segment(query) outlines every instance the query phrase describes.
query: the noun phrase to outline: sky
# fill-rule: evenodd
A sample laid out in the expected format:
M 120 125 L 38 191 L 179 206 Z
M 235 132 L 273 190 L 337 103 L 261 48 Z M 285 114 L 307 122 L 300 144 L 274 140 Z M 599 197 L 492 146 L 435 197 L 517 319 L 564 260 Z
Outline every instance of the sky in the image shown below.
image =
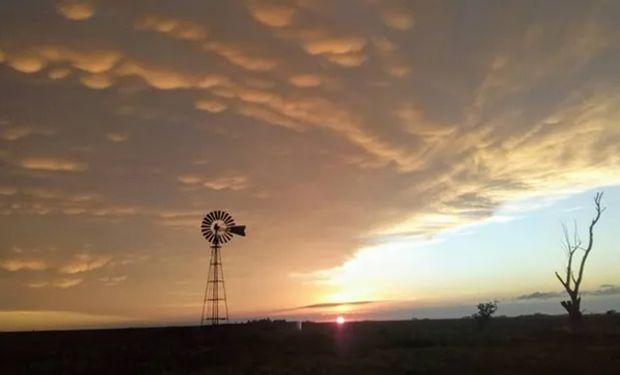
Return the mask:
M 222 250 L 231 319 L 273 316 L 321 320 L 344 312 L 354 319 L 456 317 L 474 313 L 477 301 L 500 300 L 499 314 L 560 313 L 561 286 L 553 274 L 564 267 L 561 222 L 576 226 L 585 240 L 594 209 L 592 197 L 603 190 L 606 209 L 596 229 L 596 243 L 587 266 L 583 289 L 586 309 L 593 312 L 620 307 L 620 254 L 614 233 L 620 222 L 620 3 L 613 1 L 442 1 L 354 0 L 224 1 L 6 0 L 0 4 L 0 330 L 156 325 L 199 322 L 210 250 L 199 229 L 204 213 L 221 208 L 247 227 L 247 238 L 235 238 Z

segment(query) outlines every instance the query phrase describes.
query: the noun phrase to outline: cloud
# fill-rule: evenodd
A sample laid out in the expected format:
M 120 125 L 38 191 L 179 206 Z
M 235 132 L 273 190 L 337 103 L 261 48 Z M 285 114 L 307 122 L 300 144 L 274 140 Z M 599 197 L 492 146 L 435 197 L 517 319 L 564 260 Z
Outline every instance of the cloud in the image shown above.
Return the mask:
M 73 287 L 78 285 L 82 283 L 84 279 L 80 278 L 62 278 L 60 279 L 55 280 L 49 284 L 53 287 L 58 288 L 65 289 Z
M 365 39 L 361 37 L 330 37 L 326 38 L 320 38 L 308 41 L 304 44 L 304 48 L 310 55 L 324 55 L 322 54 L 335 55 L 350 54 L 362 51 L 366 43 Z
M 295 9 L 277 2 L 261 0 L 251 0 L 245 2 L 253 18 L 262 24 L 270 27 L 279 28 L 288 26 L 292 23 L 295 13 Z
M 301 74 L 290 77 L 289 82 L 293 85 L 299 87 L 316 87 L 321 85 L 321 79 L 319 76 L 312 74 Z
M 111 86 L 113 82 L 109 75 L 101 74 L 92 74 L 90 75 L 85 75 L 80 78 L 81 82 L 86 86 L 92 89 L 105 89 Z
M 54 288 L 65 289 L 73 287 L 79 285 L 84 281 L 83 278 L 57 278 L 50 281 L 36 281 L 27 283 L 26 285 L 28 288 L 35 289 L 45 288 L 49 287 Z
M 228 190 L 239 191 L 248 187 L 248 178 L 245 176 L 231 176 L 211 178 L 195 175 L 182 175 L 177 177 L 177 180 L 184 185 L 196 187 L 200 186 L 215 190 Z M 169 215 L 165 217 L 170 217 Z
M 58 80 L 63 79 L 67 77 L 71 74 L 71 69 L 67 68 L 53 68 L 55 69 L 50 69 L 48 73 L 48 77 L 53 80 Z
M 70 20 L 79 21 L 87 20 L 93 16 L 95 12 L 95 10 L 91 3 L 87 1 L 73 0 L 63 0 L 58 3 L 57 8 L 58 13 Z
M 6 171 L 0 205 L 0 225 L 14 235 L 14 243 L 32 243 L 74 263 L 70 250 L 91 242 L 94 248 L 125 246 L 117 252 L 148 249 L 155 278 L 144 278 L 144 288 L 150 289 L 173 271 L 192 277 L 188 267 L 199 261 L 193 242 L 201 213 L 191 212 L 223 199 L 237 220 L 253 225 L 252 248 L 267 242 L 262 234 L 277 226 L 285 235 L 272 240 L 259 257 L 271 259 L 257 276 L 255 253 L 234 260 L 235 266 L 249 286 L 260 277 L 278 289 L 271 298 L 248 291 L 240 307 L 250 309 L 270 305 L 303 306 L 303 295 L 333 295 L 343 273 L 354 272 L 355 277 L 341 279 L 356 292 L 337 300 L 368 300 L 367 288 L 381 300 L 391 289 L 375 290 L 386 277 L 400 285 L 394 272 L 368 275 L 368 265 L 383 261 L 382 256 L 341 268 L 370 244 L 394 243 L 478 223 L 517 217 L 523 206 L 505 215 L 497 209 L 520 199 L 562 195 L 619 182 L 620 148 L 618 77 L 611 72 L 617 64 L 618 26 L 608 15 L 616 13 L 612 2 L 582 2 L 565 8 L 541 7 L 533 19 L 526 5 L 515 3 L 499 14 L 481 6 L 467 23 L 460 22 L 458 12 L 396 1 L 349 4 L 297 0 L 288 2 L 249 1 L 246 8 L 232 2 L 194 2 L 171 5 L 165 2 L 142 2 L 139 8 L 120 2 L 74 1 L 91 7 L 88 21 L 72 22 L 54 14 L 57 1 L 38 7 L 17 4 L 16 12 L 0 12 L 0 22 L 7 30 L 0 34 L 3 111 L 0 116 L 1 160 Z M 301 270 L 326 282 L 313 283 L 287 278 L 283 269 Z M 27 284 L 27 272 L 10 275 L 5 288 Z M 412 252 L 402 249 L 384 269 L 394 270 Z M 148 292 L 127 303 L 148 306 Z M 85 173 L 31 173 L 26 168 L 42 171 L 89 171 Z M 180 246 L 188 250 L 171 258 L 167 251 Z M 121 266 L 120 254 L 111 253 L 109 263 Z M 129 262 L 123 271 L 130 279 L 136 270 Z M 37 136 L 48 127 L 56 132 L 54 137 Z M 93 195 L 91 199 L 73 200 L 79 193 Z M 333 270 L 328 275 L 314 274 L 312 270 Z M 94 282 L 103 288 L 103 271 Z M 24 232 L 17 229 L 21 225 L 38 229 Z M 179 228 L 190 228 L 181 238 Z M 234 246 L 251 246 L 240 240 Z
M 347 53 L 345 54 L 332 54 L 327 56 L 328 60 L 344 67 L 356 67 L 361 66 L 365 62 L 367 58 L 365 55 L 357 53 Z
M 0 138 L 9 141 L 13 141 L 21 139 L 26 137 L 33 133 L 32 128 L 27 126 L 16 126 L 3 129 L 0 133 Z
M 16 194 L 18 190 L 16 187 L 12 186 L 0 186 L 0 195 L 8 196 Z
M 204 181 L 203 185 L 209 189 L 218 190 L 230 190 L 237 191 L 245 189 L 248 185 L 248 178 L 245 176 L 233 176 L 229 177 L 221 177 L 212 179 L 208 179 Z
M 528 294 L 522 295 L 515 298 L 518 300 L 523 300 L 538 299 L 542 300 L 560 298 L 565 298 L 567 293 L 559 291 L 557 292 L 536 292 Z M 620 286 L 612 285 L 608 284 L 604 284 L 599 287 L 599 289 L 582 291 L 581 295 L 600 296 L 616 295 L 620 294 Z
M 99 279 L 100 282 L 107 286 L 116 286 L 121 283 L 125 281 L 128 277 L 126 275 L 122 275 L 120 276 L 107 276 L 100 278 Z
M 74 68 L 82 70 L 86 72 L 95 74 L 106 72 L 113 68 L 116 63 L 123 57 L 120 52 L 112 50 L 79 50 L 59 45 L 46 45 L 39 47 L 35 50 L 37 54 L 49 62 L 69 62 Z
M 562 297 L 565 295 L 563 292 L 533 292 L 533 293 L 522 295 L 515 298 L 518 300 L 543 299 L 552 299 Z
M 88 168 L 87 164 L 73 160 L 61 158 L 49 157 L 29 157 L 21 160 L 20 164 L 23 168 L 35 170 L 54 171 L 59 171 L 78 172 L 86 170 Z
M 123 63 L 115 69 L 114 74 L 121 77 L 126 76 L 136 76 L 142 78 L 146 83 L 155 88 L 162 90 L 186 89 L 195 88 L 209 88 L 214 86 L 227 84 L 228 80 L 225 76 L 212 74 L 208 74 L 200 75 L 178 70 L 137 61 L 130 60 Z
M 183 176 L 178 176 L 177 179 L 178 181 L 184 184 L 190 185 L 199 184 L 203 182 L 203 177 L 194 175 L 181 175 Z
M 23 73 L 35 73 L 43 69 L 46 65 L 46 61 L 39 57 L 33 55 L 23 54 L 21 55 L 17 55 L 11 56 L 7 58 L 8 65 L 14 69 Z
M 138 30 L 149 30 L 167 34 L 175 38 L 193 41 L 201 41 L 205 39 L 208 34 L 207 30 L 199 24 L 190 21 L 177 19 L 164 16 L 151 15 L 147 15 L 137 19 L 135 26 Z
M 73 274 L 85 272 L 95 270 L 101 268 L 105 266 L 110 262 L 111 258 L 110 256 L 102 256 L 86 254 L 79 254 L 72 260 L 59 267 L 59 272 L 67 274 Z
M 403 9 L 389 9 L 382 12 L 382 19 L 385 24 L 393 28 L 401 31 L 405 31 L 411 29 L 414 25 L 414 17 L 405 10 Z
M 35 271 L 44 270 L 48 268 L 48 264 L 44 261 L 40 259 L 30 258 L 8 258 L 0 261 L 0 267 L 5 270 L 13 272 L 26 270 L 27 271 Z
M 108 133 L 104 136 L 110 141 L 116 143 L 124 142 L 128 140 L 129 136 L 125 133 L 119 132 L 110 132 L 112 133 Z
M 227 109 L 226 105 L 218 101 L 209 99 L 198 99 L 195 103 L 195 108 L 203 111 L 207 111 L 213 113 L 219 113 Z
M 297 309 L 307 309 L 328 308 L 344 306 L 352 306 L 363 305 L 375 303 L 378 301 L 353 301 L 353 302 L 331 303 L 320 303 L 303 306 L 296 308 Z
M 262 72 L 263 71 L 269 71 L 277 66 L 277 60 L 265 57 L 253 56 L 246 52 L 247 48 L 245 48 L 229 43 L 214 41 L 205 44 L 204 46 L 206 50 L 213 52 L 225 59 L 229 62 L 237 66 L 250 71 Z

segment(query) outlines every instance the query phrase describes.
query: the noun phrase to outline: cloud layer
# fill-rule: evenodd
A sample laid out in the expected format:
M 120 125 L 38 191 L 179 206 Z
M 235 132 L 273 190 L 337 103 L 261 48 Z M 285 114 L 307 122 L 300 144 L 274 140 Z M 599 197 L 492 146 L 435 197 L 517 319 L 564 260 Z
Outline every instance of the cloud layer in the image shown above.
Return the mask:
M 134 299 L 127 310 L 158 305 L 164 292 L 171 304 L 195 301 L 204 275 L 205 245 L 197 229 L 203 212 L 223 208 L 248 227 L 248 238 L 234 243 L 235 250 L 229 253 L 231 285 L 245 309 L 303 305 L 324 300 L 327 286 L 301 282 L 289 275 L 338 268 L 371 238 L 408 235 L 432 235 L 440 231 L 490 218 L 498 206 L 516 199 L 620 183 L 620 104 L 618 67 L 619 4 L 603 1 L 571 1 L 540 4 L 479 1 L 460 3 L 401 1 L 236 1 L 175 4 L 165 1 L 116 2 L 75 0 L 28 2 L 13 0 L 0 3 L 0 22 L 6 32 L 0 34 L 0 208 L 2 275 L 7 274 L 0 291 L 30 285 L 12 308 L 60 309 L 57 300 L 37 294 L 41 286 L 55 286 L 77 293 L 65 301 L 73 307 L 94 312 L 120 298 Z M 106 291 L 98 301 L 80 288 L 87 285 Z M 183 294 L 173 285 L 180 280 L 195 289 Z M 273 288 L 273 295 L 262 298 L 258 292 L 265 284 Z M 26 254 L 11 253 L 13 247 L 25 248 Z M 122 281 L 128 288 L 107 288 Z

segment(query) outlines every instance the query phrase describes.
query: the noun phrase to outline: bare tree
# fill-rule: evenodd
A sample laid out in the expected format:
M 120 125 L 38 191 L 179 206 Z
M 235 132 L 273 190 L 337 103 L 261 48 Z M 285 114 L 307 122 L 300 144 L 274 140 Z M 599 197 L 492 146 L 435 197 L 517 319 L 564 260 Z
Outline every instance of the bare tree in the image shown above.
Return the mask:
M 583 247 L 577 231 L 576 222 L 573 231 L 572 240 L 567 227 L 564 223 L 563 226 L 564 238 L 563 245 L 567 253 L 567 265 L 564 279 L 558 272 L 554 273 L 561 283 L 571 300 L 562 301 L 561 305 L 565 308 L 569 315 L 569 320 L 573 330 L 578 330 L 581 326 L 582 319 L 580 286 L 583 280 L 584 267 L 587 259 L 593 247 L 594 233 L 594 228 L 599 220 L 602 213 L 605 209 L 601 207 L 602 192 L 597 192 L 594 198 L 595 210 L 595 215 L 589 227 L 589 239 L 586 247 Z M 575 256 L 578 250 L 583 251 L 577 274 L 573 271 Z

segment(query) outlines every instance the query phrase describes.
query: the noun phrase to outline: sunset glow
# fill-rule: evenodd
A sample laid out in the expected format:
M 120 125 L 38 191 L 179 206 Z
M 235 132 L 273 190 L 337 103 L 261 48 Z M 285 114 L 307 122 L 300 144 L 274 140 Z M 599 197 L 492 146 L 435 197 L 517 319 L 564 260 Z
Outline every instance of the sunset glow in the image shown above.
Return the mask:
M 564 268 L 561 223 L 575 224 L 584 239 L 593 212 L 592 196 L 603 190 L 606 209 L 596 230 L 596 240 L 583 286 L 587 311 L 617 309 L 620 302 L 620 254 L 615 238 L 620 222 L 620 44 L 619 1 L 529 2 L 361 0 L 205 1 L 36 1 L 0 0 L 0 279 L 0 331 L 98 326 L 183 325 L 199 323 L 211 249 L 199 230 L 203 214 L 224 209 L 247 228 L 247 237 L 227 243 L 222 252 L 229 310 L 232 321 L 277 317 L 287 319 L 343 323 L 347 320 L 470 316 L 477 301 L 500 300 L 506 314 L 562 312 L 557 298 L 562 289 L 553 273 Z

